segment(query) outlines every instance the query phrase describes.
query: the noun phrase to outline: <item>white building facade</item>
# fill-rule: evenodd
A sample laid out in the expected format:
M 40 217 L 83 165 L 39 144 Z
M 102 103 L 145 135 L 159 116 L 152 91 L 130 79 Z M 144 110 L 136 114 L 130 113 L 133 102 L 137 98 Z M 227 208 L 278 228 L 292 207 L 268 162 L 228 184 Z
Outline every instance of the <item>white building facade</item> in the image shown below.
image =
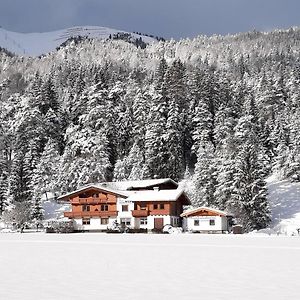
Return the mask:
M 231 232 L 232 226 L 232 220 L 233 216 L 226 212 L 211 208 L 205 207 L 201 207 L 199 208 L 187 211 L 181 214 L 183 218 L 183 230 L 188 232 L 211 233 L 222 233 Z

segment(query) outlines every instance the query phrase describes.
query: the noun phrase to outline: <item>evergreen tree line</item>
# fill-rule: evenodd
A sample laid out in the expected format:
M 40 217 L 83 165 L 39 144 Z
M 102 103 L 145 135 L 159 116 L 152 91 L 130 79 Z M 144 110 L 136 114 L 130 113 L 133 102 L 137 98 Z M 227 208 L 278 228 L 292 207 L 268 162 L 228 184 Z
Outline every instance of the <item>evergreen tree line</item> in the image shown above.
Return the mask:
M 270 210 L 267 198 L 266 178 L 274 173 L 283 178 L 300 181 L 299 130 L 300 65 L 297 51 L 298 31 L 292 30 L 285 32 L 274 32 L 265 36 L 257 32 L 228 37 L 199 38 L 191 40 L 161 42 L 143 49 L 139 49 L 122 41 L 104 41 L 84 40 L 74 45 L 70 44 L 49 55 L 39 58 L 10 57 L 1 52 L 0 59 L 0 172 L 0 214 L 13 207 L 28 211 L 28 219 L 39 220 L 43 217 L 41 198 L 47 192 L 59 194 L 73 190 L 85 184 L 113 180 L 133 180 L 168 177 L 182 182 L 195 206 L 205 205 L 231 211 L 247 231 L 266 227 L 270 221 Z M 212 44 L 222 52 L 210 51 Z M 198 56 L 190 54 L 197 48 Z

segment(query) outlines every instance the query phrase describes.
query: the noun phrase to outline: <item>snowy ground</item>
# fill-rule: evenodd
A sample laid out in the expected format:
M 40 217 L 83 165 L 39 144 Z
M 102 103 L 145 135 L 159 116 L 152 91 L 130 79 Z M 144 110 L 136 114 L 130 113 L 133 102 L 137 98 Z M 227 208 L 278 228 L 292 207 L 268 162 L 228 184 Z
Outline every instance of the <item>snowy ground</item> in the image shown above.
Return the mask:
M 0 235 L 0 264 L 1 268 L 0 299 L 44 299 L 131 299 L 273 299 L 299 299 L 300 249 L 300 237 L 236 235 L 200 235 L 182 234 L 178 235 L 106 234 L 93 233 L 61 235 L 40 233 L 4 234 Z
M 274 174 L 273 176 L 269 177 L 267 181 L 268 185 L 268 195 L 271 207 L 272 213 L 272 222 L 271 227 L 274 231 L 289 235 L 296 234 L 298 228 L 300 228 L 300 182 L 291 182 L 287 180 L 278 180 Z

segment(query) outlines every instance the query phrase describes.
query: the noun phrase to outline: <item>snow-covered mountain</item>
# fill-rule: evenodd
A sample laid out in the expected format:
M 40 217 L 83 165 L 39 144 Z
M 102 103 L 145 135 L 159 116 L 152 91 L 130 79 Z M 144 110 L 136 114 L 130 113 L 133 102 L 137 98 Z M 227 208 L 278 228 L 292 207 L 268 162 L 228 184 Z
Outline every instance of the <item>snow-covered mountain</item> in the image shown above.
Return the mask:
M 124 31 L 104 27 L 92 26 L 81 27 L 81 26 L 51 32 L 35 33 L 20 33 L 8 31 L 0 27 L 0 47 L 4 48 L 13 53 L 25 56 L 37 56 L 48 53 L 54 50 L 68 39 L 74 37 L 86 37 L 102 39 L 108 39 L 110 36 L 126 34 L 130 35 L 131 40 L 140 39 L 146 43 L 151 43 L 157 41 L 155 38 L 139 34 L 126 32 Z

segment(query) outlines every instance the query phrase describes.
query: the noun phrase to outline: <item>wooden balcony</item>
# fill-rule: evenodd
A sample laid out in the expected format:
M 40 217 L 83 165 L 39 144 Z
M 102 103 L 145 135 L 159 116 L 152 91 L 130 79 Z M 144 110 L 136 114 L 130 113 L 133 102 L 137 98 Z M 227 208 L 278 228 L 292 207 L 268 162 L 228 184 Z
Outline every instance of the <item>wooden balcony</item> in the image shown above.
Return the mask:
M 64 212 L 64 217 L 73 218 L 93 217 L 110 217 L 117 216 L 117 211 L 86 211 L 82 212 Z
M 77 204 L 82 205 L 87 204 L 91 205 L 104 204 L 111 204 L 116 203 L 116 200 L 107 198 L 96 198 L 92 197 L 86 198 L 81 198 L 78 197 L 71 199 L 71 204 Z
M 132 216 L 135 217 L 147 217 L 149 215 L 149 211 L 146 209 L 142 210 L 132 210 Z

